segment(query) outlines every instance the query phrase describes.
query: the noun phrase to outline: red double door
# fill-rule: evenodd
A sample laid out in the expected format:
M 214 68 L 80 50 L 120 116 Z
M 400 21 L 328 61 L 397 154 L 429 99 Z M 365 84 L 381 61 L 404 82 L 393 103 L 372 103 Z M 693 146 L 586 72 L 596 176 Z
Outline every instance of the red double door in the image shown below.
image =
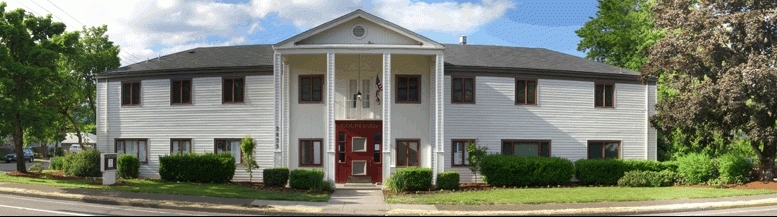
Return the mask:
M 369 179 L 372 183 L 381 182 L 382 178 L 382 121 L 336 121 L 336 131 L 335 135 L 336 143 L 336 174 L 335 181 L 338 183 L 344 183 L 348 182 L 350 177 L 353 180 L 365 180 Z

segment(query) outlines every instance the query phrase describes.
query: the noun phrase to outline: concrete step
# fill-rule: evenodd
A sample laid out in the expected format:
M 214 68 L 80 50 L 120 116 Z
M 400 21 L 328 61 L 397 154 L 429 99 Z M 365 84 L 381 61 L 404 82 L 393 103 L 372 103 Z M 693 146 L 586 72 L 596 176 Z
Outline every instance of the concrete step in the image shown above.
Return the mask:
M 365 183 L 346 183 L 344 184 L 336 184 L 336 190 L 382 190 L 383 186 L 379 184 Z
M 372 182 L 372 178 L 369 176 L 349 176 L 347 180 L 347 183 L 370 183 Z

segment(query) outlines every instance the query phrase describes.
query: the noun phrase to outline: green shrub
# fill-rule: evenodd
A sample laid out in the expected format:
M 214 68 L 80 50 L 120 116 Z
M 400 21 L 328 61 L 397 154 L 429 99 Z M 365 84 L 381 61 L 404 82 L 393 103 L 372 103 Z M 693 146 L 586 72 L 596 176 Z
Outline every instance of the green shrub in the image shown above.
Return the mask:
M 412 167 L 398 168 L 395 173 L 399 174 L 404 179 L 404 183 L 405 190 L 411 191 L 424 190 L 430 190 L 432 187 L 432 182 L 433 170 L 430 168 Z
M 447 172 L 439 173 L 437 177 L 437 189 L 454 190 L 458 190 L 460 185 L 459 186 L 460 180 L 460 174 L 456 171 L 451 171 Z
M 85 177 L 97 177 L 102 176 L 102 172 L 100 170 L 100 153 L 95 150 L 84 150 L 78 153 L 74 153 L 67 155 L 65 161 L 67 161 L 63 165 L 63 172 L 68 175 L 72 176 Z
M 68 171 L 71 165 L 71 162 L 73 162 L 73 159 L 75 155 L 75 153 L 67 153 L 69 154 L 65 154 L 62 158 L 62 165 L 61 170 L 64 172 L 62 173 L 68 174 L 65 171 Z
M 731 154 L 727 154 L 720 157 L 718 164 L 718 169 L 720 176 L 721 181 L 725 184 L 732 184 L 734 183 L 741 184 L 745 182 L 749 173 L 752 169 L 752 166 L 750 162 L 744 158 L 740 157 Z
M 664 170 L 659 172 L 651 171 L 646 171 L 632 170 L 634 171 L 625 172 L 623 176 L 618 181 L 618 186 L 635 187 L 655 187 L 670 186 L 674 185 L 677 181 L 679 177 L 675 172 L 668 170 Z
M 663 161 L 665 162 L 661 162 L 666 170 L 669 170 L 674 172 L 678 172 L 678 163 L 675 161 Z
M 287 168 L 281 167 L 283 168 L 272 168 L 264 169 L 263 172 L 263 180 L 265 187 L 285 187 L 288 182 L 289 178 L 289 169 Z
M 140 162 L 138 157 L 132 154 L 121 154 L 117 160 L 117 170 L 118 176 L 125 179 L 138 178 L 139 176 L 139 172 Z
M 401 192 L 405 190 L 406 186 L 406 179 L 400 174 L 394 173 L 387 179 L 385 184 L 387 189 L 394 192 Z
M 57 156 L 59 157 L 54 157 L 50 159 L 49 169 L 54 170 L 62 170 L 63 165 L 65 160 L 65 157 Z
M 678 166 L 678 171 L 683 178 L 685 183 L 692 184 L 699 184 L 706 183 L 708 180 L 716 178 L 715 171 L 715 164 L 713 159 L 709 155 L 701 153 L 691 153 L 677 158 Z
M 38 159 L 42 158 L 42 157 L 41 153 L 37 152 L 34 152 L 33 155 L 34 158 Z
M 494 154 L 485 156 L 481 163 L 481 172 L 487 184 L 494 186 L 532 186 L 553 185 L 568 184 L 575 173 L 575 169 L 573 163 L 567 159 L 556 157 L 522 157 L 507 155 Z
M 203 183 L 224 183 L 229 181 L 233 178 L 236 168 L 234 157 L 229 153 L 223 153 L 219 154 L 209 153 L 202 154 L 194 153 L 183 154 L 185 155 L 178 154 L 168 155 L 159 157 L 159 173 L 162 180 L 169 181 L 194 182 Z
M 42 173 L 43 169 L 43 167 L 42 162 L 36 162 L 32 164 L 28 169 L 29 172 L 38 173 Z
M 294 169 L 289 174 L 289 184 L 291 188 L 300 189 L 305 189 L 315 191 L 319 191 L 324 189 L 324 183 L 329 184 L 323 180 L 324 176 L 324 172 L 322 170 L 314 169 Z
M 661 162 L 650 160 L 642 160 L 598 159 L 582 159 L 575 162 L 576 176 L 583 185 L 616 185 L 626 172 L 633 171 L 646 171 L 659 172 L 665 170 L 676 171 L 676 164 L 673 163 Z

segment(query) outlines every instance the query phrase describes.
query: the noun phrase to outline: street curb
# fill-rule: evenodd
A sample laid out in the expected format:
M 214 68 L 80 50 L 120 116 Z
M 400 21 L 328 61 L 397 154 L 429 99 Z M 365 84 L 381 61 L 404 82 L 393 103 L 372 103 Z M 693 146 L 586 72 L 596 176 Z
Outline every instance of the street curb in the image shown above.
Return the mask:
M 224 205 L 208 203 L 183 202 L 162 200 L 130 199 L 88 195 L 53 192 L 45 192 L 34 190 L 0 187 L 0 193 L 13 195 L 52 199 L 76 201 L 107 205 L 119 205 L 136 207 L 169 209 L 193 211 L 212 212 L 239 214 L 264 215 L 304 215 L 317 216 L 326 215 L 329 213 L 322 213 L 321 210 L 310 210 L 269 207 L 249 207 L 251 204 L 235 205 Z

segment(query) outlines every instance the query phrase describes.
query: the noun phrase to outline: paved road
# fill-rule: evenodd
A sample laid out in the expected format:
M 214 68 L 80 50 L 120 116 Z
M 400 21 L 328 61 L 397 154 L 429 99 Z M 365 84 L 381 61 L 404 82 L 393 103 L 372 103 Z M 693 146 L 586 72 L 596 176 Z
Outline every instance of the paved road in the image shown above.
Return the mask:
M 763 207 L 754 207 L 742 208 L 726 209 L 718 210 L 700 211 L 688 212 L 666 213 L 646 215 L 640 215 L 642 216 L 773 216 L 777 215 L 777 206 L 765 206 Z
M 1 161 L 0 162 L 0 172 L 8 172 L 15 171 L 16 169 L 16 162 L 14 161 L 7 163 L 3 160 Z M 24 162 L 28 169 L 34 162 L 43 162 L 43 168 L 48 170 L 49 164 L 48 160 L 35 159 L 33 163 L 28 162 Z
M 233 215 L 235 214 L 215 213 L 178 210 L 160 209 L 120 206 L 105 205 L 71 201 L 56 200 L 10 195 L 0 195 L 0 216 L 83 216 L 106 215 L 131 216 L 214 216 Z

